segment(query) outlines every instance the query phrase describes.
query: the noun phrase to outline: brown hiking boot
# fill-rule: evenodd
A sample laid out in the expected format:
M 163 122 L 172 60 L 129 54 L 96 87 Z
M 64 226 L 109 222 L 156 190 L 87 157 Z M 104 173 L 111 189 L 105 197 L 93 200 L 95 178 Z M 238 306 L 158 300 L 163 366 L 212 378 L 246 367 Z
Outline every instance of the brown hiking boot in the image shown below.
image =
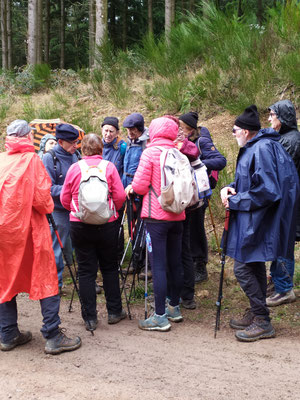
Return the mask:
M 258 316 L 255 316 L 253 320 L 252 324 L 245 329 L 236 331 L 235 335 L 238 340 L 240 341 L 247 342 L 251 342 L 267 338 L 271 338 L 275 337 L 275 331 L 271 323 Z
M 81 341 L 80 337 L 76 337 L 73 339 L 67 337 L 64 333 L 64 329 L 60 329 L 58 334 L 54 337 L 47 340 L 45 347 L 45 353 L 54 355 L 59 354 L 66 351 L 72 351 L 78 349 L 81 345 Z
M 231 319 L 229 323 L 230 327 L 234 329 L 244 329 L 251 325 L 253 321 L 254 317 L 254 315 L 251 310 L 250 308 L 247 308 L 242 318 L 240 319 Z

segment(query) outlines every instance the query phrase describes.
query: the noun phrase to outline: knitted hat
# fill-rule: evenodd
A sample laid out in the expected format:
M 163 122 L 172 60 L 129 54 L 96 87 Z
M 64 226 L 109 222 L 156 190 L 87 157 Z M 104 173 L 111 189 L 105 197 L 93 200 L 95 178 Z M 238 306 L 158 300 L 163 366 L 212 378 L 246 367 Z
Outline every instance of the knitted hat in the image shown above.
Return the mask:
M 77 129 L 71 125 L 69 124 L 60 124 L 56 126 L 56 133 L 55 135 L 57 139 L 65 140 L 66 141 L 71 142 L 79 138 L 79 133 Z
M 123 127 L 128 128 L 132 128 L 136 127 L 140 132 L 143 132 L 144 130 L 144 119 L 142 115 L 138 113 L 134 113 L 126 117 L 123 123 Z
M 7 135 L 11 136 L 22 137 L 28 135 L 32 130 L 35 131 L 36 129 L 31 127 L 25 120 L 14 120 L 7 128 Z
M 191 127 L 195 129 L 197 129 L 198 115 L 198 113 L 196 112 L 189 112 L 185 114 L 184 114 L 179 117 L 179 120 L 183 121 L 186 124 Z
M 243 129 L 245 129 L 255 131 L 259 131 L 261 128 L 261 126 L 259 118 L 259 113 L 258 113 L 256 105 L 251 105 L 245 109 L 244 113 L 237 117 L 236 122 L 235 120 L 235 125 Z
M 119 122 L 118 118 L 114 117 L 106 117 L 101 125 L 102 128 L 105 125 L 110 125 L 116 128 L 116 130 L 119 130 Z

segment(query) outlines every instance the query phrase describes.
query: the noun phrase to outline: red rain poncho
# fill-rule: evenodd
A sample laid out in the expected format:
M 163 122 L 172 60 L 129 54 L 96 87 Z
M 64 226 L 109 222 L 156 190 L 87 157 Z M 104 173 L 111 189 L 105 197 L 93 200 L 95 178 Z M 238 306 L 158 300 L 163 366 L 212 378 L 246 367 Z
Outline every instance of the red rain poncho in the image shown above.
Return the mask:
M 36 300 L 52 296 L 58 294 L 58 279 L 49 225 L 45 214 L 53 211 L 53 201 L 50 193 L 51 181 L 40 159 L 34 152 L 34 146 L 27 137 L 13 137 L 7 136 L 5 146 L 7 151 L 0 154 L 0 303 L 9 301 L 17 294 L 21 292 L 28 292 L 31 299 Z

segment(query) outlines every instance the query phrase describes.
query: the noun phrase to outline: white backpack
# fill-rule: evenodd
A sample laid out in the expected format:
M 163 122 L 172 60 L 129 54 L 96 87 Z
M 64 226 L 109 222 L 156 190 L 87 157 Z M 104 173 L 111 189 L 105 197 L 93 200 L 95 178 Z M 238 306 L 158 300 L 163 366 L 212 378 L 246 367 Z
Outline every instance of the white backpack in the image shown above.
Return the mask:
M 88 165 L 85 160 L 81 160 L 78 162 L 81 172 L 81 179 L 79 187 L 78 201 L 79 211 L 77 208 L 73 198 L 72 203 L 77 213 L 72 212 L 72 214 L 86 224 L 92 224 L 99 225 L 107 223 L 113 214 L 115 214 L 115 209 L 112 198 L 109 195 L 109 191 L 106 176 L 106 169 L 109 161 L 103 160 L 102 159 L 98 165 Z
M 157 196 L 153 188 L 151 187 L 152 190 L 156 196 L 163 210 L 179 214 L 189 206 L 192 200 L 195 191 L 194 189 L 195 183 L 192 175 L 190 163 L 187 157 L 175 148 L 168 149 L 158 146 L 157 147 L 162 151 L 160 157 L 161 179 L 161 195 Z

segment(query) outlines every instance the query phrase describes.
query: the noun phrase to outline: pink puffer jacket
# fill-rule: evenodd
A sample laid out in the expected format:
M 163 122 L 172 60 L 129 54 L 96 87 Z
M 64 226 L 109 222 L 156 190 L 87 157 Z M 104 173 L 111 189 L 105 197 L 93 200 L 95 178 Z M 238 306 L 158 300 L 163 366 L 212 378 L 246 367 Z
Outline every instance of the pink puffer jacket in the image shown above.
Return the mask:
M 132 184 L 132 188 L 137 194 L 144 195 L 141 216 L 143 218 L 149 218 L 166 221 L 180 221 L 185 219 L 185 212 L 177 214 L 163 210 L 160 205 L 152 190 L 149 202 L 149 186 L 152 185 L 157 195 L 160 195 L 161 180 L 160 161 L 161 150 L 155 146 L 159 146 L 169 148 L 175 147 L 174 141 L 176 138 L 178 130 L 178 125 L 172 120 L 168 118 L 162 117 L 152 121 L 149 128 L 150 142 L 142 154 L 137 171 L 136 172 Z

